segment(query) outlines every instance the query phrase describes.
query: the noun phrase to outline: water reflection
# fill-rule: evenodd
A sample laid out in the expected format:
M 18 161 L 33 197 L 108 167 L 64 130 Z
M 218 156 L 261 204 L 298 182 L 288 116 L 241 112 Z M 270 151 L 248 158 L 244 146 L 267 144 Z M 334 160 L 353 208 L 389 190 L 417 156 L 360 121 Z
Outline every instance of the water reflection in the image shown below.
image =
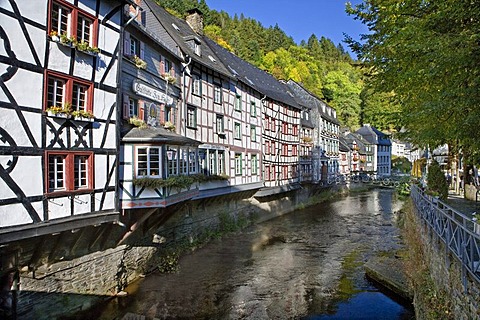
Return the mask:
M 162 319 L 186 318 L 191 319 L 290 319 L 295 318 L 320 319 L 401 319 L 406 314 L 411 318 L 413 313 L 377 290 L 364 276 L 363 263 L 376 252 L 394 250 L 400 246 L 394 212 L 400 209 L 401 203 L 396 201 L 391 191 L 379 190 L 373 192 L 346 197 L 333 202 L 312 207 L 255 226 L 240 234 L 215 241 L 180 260 L 180 271 L 176 274 L 155 274 L 148 276 L 146 280 L 127 289 L 131 295 L 123 300 L 110 303 L 101 313 L 100 319 L 122 318 L 127 312 Z M 369 315 L 386 316 L 382 318 L 368 317 Z M 361 317 L 354 317 L 354 312 Z

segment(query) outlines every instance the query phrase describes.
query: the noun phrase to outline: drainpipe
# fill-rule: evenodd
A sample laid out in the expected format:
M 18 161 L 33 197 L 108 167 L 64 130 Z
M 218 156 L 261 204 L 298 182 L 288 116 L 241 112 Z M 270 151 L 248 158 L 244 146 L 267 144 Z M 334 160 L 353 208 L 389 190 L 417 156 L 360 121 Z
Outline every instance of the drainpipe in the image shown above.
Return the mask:
M 187 117 L 186 96 L 186 73 L 187 67 L 191 64 L 192 60 L 190 56 L 186 54 L 187 63 L 182 63 L 182 76 L 183 80 L 182 91 L 182 105 L 183 121 L 180 123 L 183 123 L 183 134 L 186 138 L 186 121 Z

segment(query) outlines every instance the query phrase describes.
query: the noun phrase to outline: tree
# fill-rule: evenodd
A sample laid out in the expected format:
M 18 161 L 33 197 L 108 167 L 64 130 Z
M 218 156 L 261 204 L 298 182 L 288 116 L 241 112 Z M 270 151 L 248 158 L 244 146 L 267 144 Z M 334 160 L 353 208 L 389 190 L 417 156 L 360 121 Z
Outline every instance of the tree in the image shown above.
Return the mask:
M 448 193 L 448 183 L 444 173 L 442 171 L 437 161 L 433 160 L 431 164 L 428 166 L 427 183 L 427 191 L 433 195 L 438 195 L 440 199 L 444 200 L 447 199 Z
M 362 44 L 348 37 L 346 41 L 369 70 L 376 92 L 393 93 L 396 103 L 400 108 L 401 123 L 405 126 L 407 137 L 417 145 L 437 146 L 447 142 L 458 141 L 463 149 L 480 147 L 480 131 L 478 127 L 480 96 L 479 92 L 480 78 L 480 66 L 478 62 L 480 31 L 480 6 L 477 1 L 464 0 L 412 1 L 376 0 L 366 0 L 361 4 L 353 7 L 349 4 L 346 11 L 369 26 L 370 33 L 362 36 Z

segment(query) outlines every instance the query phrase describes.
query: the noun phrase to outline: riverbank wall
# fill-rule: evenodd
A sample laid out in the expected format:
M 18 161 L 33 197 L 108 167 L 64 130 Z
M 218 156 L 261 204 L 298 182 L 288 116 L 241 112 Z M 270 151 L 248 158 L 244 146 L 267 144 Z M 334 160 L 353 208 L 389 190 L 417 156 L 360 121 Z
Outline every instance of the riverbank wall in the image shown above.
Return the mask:
M 421 215 L 411 200 L 405 207 L 405 216 L 404 237 L 407 243 L 409 256 L 405 260 L 405 269 L 414 292 L 414 304 L 417 319 L 480 319 L 480 286 L 466 271 L 459 260 L 450 253 L 445 244 L 431 229 L 427 224 L 422 221 Z
M 365 190 L 365 185 L 360 183 L 349 186 L 343 185 L 335 185 L 325 188 L 314 185 L 305 185 L 298 189 L 286 192 L 267 195 L 260 197 L 218 197 L 186 202 L 173 213 L 169 213 L 169 218 L 153 231 L 135 238 L 135 243 L 125 244 L 107 250 L 95 252 L 70 261 L 65 261 L 42 267 L 35 272 L 21 272 L 21 290 L 18 297 L 17 314 L 19 318 L 54 319 L 91 309 L 95 305 L 123 293 L 127 285 L 153 271 L 174 272 L 180 255 L 194 250 L 211 239 L 256 223 L 260 223 L 308 206 L 348 193 L 352 189 Z

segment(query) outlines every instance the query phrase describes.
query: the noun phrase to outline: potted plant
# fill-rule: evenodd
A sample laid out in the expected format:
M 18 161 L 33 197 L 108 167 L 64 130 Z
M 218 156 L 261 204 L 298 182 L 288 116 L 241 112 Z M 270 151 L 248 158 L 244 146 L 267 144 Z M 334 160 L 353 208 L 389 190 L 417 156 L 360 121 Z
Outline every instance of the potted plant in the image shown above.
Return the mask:
M 166 121 L 163 125 L 164 128 L 171 131 L 175 131 L 175 129 L 176 129 L 174 124 L 172 122 L 168 121 Z
M 57 31 L 53 30 L 49 33 L 49 34 L 51 38 L 51 40 L 55 42 L 59 42 L 60 41 L 60 37 L 58 35 Z
M 137 68 L 142 69 L 146 69 L 147 65 L 147 63 L 139 57 L 136 55 L 133 56 L 133 61 L 135 64 Z
M 77 50 L 78 50 L 90 55 L 96 55 L 99 51 L 100 50 L 96 47 L 90 47 L 88 42 L 86 42 L 82 40 L 81 42 L 77 42 L 75 46 Z
M 66 32 L 65 32 L 60 35 L 60 43 L 64 45 L 72 47 L 73 46 L 76 44 L 76 40 L 74 36 L 68 36 Z
M 148 127 L 146 123 L 141 119 L 135 116 L 134 116 L 129 119 L 129 123 L 135 126 L 140 128 L 141 129 L 147 128 Z
M 176 82 L 176 78 L 169 73 L 165 73 L 162 75 L 165 80 L 169 83 L 174 84 Z

